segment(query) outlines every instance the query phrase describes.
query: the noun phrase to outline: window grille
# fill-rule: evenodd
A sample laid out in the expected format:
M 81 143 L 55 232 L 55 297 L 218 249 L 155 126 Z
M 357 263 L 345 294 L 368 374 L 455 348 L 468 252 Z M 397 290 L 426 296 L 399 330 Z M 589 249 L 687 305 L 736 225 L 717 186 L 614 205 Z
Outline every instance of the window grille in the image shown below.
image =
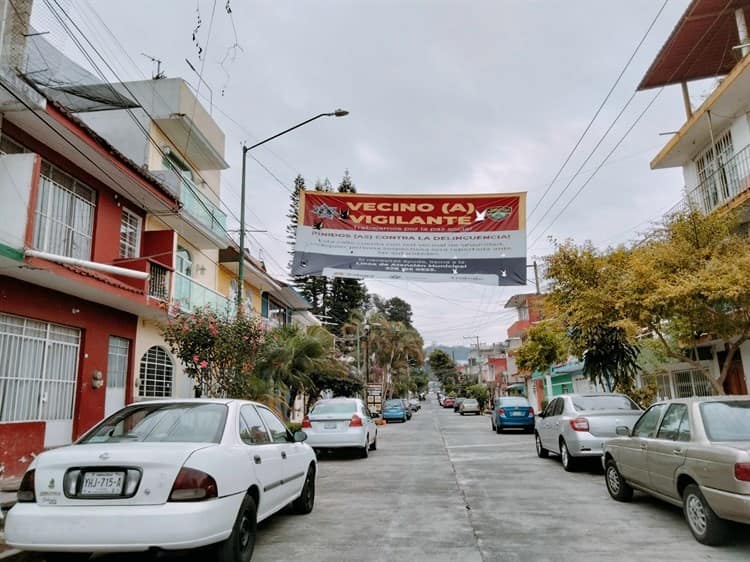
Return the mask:
M 120 234 L 120 258 L 135 258 L 140 256 L 140 243 L 142 218 L 127 209 L 123 208 L 122 210 Z
M 736 163 L 733 159 L 734 151 L 731 131 L 729 131 L 716 140 L 715 145 L 703 152 L 695 161 L 698 176 L 701 201 L 705 211 L 709 212 L 738 193 L 740 188 L 739 176 Z
M 169 289 L 169 270 L 152 262 L 150 265 L 149 286 L 149 296 L 156 298 L 162 301 L 168 301 Z
M 707 371 L 699 369 L 689 369 L 687 370 L 674 371 L 672 374 L 677 398 L 682 398 L 694 396 L 711 396 L 713 393 L 711 385 L 707 377 L 711 375 Z
M 167 352 L 162 347 L 154 346 L 149 349 L 140 361 L 140 375 L 139 396 L 144 397 L 171 397 L 172 393 L 173 375 L 173 363 Z
M 107 381 L 107 388 L 125 388 L 128 366 L 128 359 L 130 342 L 126 339 L 114 336 L 110 336 L 109 341 Z
M 72 420 L 80 347 L 80 330 L 72 328 L 0 313 L 0 402 L 0 422 L 40 420 Z
M 91 258 L 91 252 L 95 206 L 95 192 L 68 175 L 47 163 L 42 163 L 36 214 L 34 244 L 37 249 L 54 254 L 87 260 Z
M 0 138 L 0 154 L 22 154 L 28 152 L 23 146 L 3 134 Z

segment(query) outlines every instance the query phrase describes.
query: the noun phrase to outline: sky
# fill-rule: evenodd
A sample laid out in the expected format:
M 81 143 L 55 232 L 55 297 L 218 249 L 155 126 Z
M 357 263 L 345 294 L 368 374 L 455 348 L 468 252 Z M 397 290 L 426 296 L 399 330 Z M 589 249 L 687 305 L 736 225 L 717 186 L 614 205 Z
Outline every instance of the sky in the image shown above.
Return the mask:
M 347 117 L 318 120 L 257 149 L 247 164 L 247 213 L 252 233 L 251 252 L 261 254 L 271 274 L 286 279 L 289 256 L 285 229 L 294 177 L 301 173 L 310 188 L 326 176 L 335 187 L 348 169 L 359 193 L 438 194 L 527 192 L 528 287 L 494 287 L 468 284 L 367 281 L 368 290 L 387 298 L 398 296 L 412 305 L 413 322 L 427 344 L 466 345 L 504 341 L 517 312 L 503 307 L 512 294 L 535 291 L 532 265 L 554 250 L 553 240 L 591 241 L 601 248 L 633 240 L 681 199 L 683 188 L 681 169 L 650 170 L 649 162 L 686 119 L 679 86 L 640 92 L 624 107 L 689 2 L 685 0 L 668 0 L 601 112 L 565 167 L 560 169 L 662 7 L 662 0 L 310 0 L 127 0 L 58 0 L 116 72 L 109 80 L 149 79 L 154 65 L 143 53 L 159 59 L 167 76 L 187 79 L 226 134 L 226 159 L 232 167 L 222 173 L 222 201 L 229 214 L 229 229 L 238 227 L 242 141 L 252 144 L 319 113 L 341 108 L 351 112 Z M 54 0 L 36 0 L 32 24 L 69 57 L 84 61 L 74 42 L 57 28 L 49 7 L 58 8 Z M 708 94 L 711 84 L 697 83 L 691 90 L 695 104 Z

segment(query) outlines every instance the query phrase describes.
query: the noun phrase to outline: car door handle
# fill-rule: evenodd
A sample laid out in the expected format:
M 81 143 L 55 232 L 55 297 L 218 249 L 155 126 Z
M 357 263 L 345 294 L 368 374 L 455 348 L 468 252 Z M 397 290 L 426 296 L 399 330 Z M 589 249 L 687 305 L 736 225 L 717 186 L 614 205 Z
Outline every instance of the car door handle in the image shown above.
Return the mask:
M 643 451 L 644 450 L 648 448 L 648 445 L 644 443 L 642 443 L 641 445 L 640 443 L 640 447 Z
M 260 464 L 262 463 L 262 459 L 261 456 L 257 455 L 254 455 L 253 459 L 255 463 L 256 464 Z
M 282 459 L 286 459 L 287 457 L 287 453 L 284 451 L 282 451 L 281 454 Z
M 682 455 L 684 452 L 684 450 L 680 448 L 677 448 L 672 451 L 674 455 Z

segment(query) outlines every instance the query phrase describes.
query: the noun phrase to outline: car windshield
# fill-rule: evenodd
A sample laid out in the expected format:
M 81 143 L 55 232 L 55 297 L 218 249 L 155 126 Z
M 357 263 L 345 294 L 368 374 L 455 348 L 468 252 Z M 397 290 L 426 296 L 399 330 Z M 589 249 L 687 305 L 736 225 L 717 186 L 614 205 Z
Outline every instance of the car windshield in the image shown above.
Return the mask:
M 701 403 L 700 408 L 706 433 L 710 441 L 750 441 L 750 401 L 714 401 Z
M 309 415 L 347 414 L 351 414 L 356 412 L 356 403 L 352 401 L 343 401 L 339 402 L 325 402 L 316 404 L 311 411 Z
M 473 399 L 465 399 L 463 402 L 464 405 L 474 405 L 478 404 L 477 400 Z
M 504 398 L 498 401 L 500 406 L 509 407 L 528 407 L 529 405 L 528 401 L 524 398 L 519 397 L 517 398 Z
M 170 442 L 219 443 L 224 430 L 227 413 L 227 405 L 208 403 L 178 403 L 156 404 L 151 403 L 125 408 L 106 419 L 83 437 L 78 443 L 82 444 L 128 442 Z
M 403 404 L 401 400 L 391 399 L 393 400 L 387 400 L 383 405 L 387 408 L 399 408 L 403 407 Z
M 637 411 L 641 409 L 631 400 L 627 397 L 622 395 L 588 395 L 584 396 L 574 396 L 571 400 L 576 411 L 609 410 L 626 410 Z

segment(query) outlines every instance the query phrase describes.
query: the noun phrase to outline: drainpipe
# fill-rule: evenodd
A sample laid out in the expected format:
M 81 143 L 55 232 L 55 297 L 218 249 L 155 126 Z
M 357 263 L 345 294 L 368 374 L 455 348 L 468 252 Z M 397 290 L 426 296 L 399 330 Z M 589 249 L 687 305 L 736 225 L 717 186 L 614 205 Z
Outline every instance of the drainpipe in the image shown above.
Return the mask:
M 735 10 L 735 16 L 742 57 L 746 56 L 750 52 L 750 48 L 747 25 L 744 13 L 744 8 L 739 8 Z
M 35 250 L 27 249 L 24 253 L 26 257 L 31 257 L 43 259 L 58 263 L 71 265 L 112 274 L 141 280 L 145 280 L 149 278 L 149 273 L 145 272 L 137 271 L 121 267 L 105 264 L 48 253 Z

